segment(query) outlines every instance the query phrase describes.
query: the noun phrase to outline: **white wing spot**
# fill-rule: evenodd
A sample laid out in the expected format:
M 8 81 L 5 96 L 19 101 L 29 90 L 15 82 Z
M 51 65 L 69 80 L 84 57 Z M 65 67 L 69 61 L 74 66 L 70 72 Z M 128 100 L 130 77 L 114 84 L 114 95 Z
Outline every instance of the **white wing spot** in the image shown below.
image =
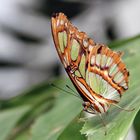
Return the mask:
M 90 52 L 93 48 L 93 46 L 91 45 L 89 45 L 89 50 Z
M 64 21 L 62 19 L 60 22 L 61 25 L 64 25 Z
M 68 25 L 66 21 L 65 24 L 66 28 Z
M 85 40 L 83 40 L 83 44 L 85 48 L 86 47 L 88 46 L 88 42 Z
M 59 20 L 58 18 L 57 23 L 56 25 L 59 26 Z
M 91 65 L 94 65 L 95 63 L 95 58 L 94 54 L 91 58 Z

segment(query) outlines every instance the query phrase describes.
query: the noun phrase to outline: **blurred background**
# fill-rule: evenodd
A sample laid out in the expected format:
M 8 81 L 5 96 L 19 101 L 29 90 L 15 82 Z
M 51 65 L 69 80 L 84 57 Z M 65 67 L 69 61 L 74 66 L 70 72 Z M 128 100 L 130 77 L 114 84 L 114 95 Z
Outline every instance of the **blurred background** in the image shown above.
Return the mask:
M 136 35 L 140 33 L 140 0 L 73 0 L 8 0 L 3 0 L 0 4 L 0 99 L 7 99 L 17 95 L 21 93 L 32 86 L 36 85 L 42 82 L 47 81 L 55 77 L 64 73 L 63 67 L 62 68 L 55 49 L 53 44 L 50 26 L 50 20 L 52 13 L 57 12 L 63 12 L 67 15 L 74 25 L 78 27 L 80 30 L 84 31 L 92 38 L 97 42 L 104 43 L 108 43 L 114 40 L 121 39 L 129 37 Z M 135 136 L 132 128 L 127 139 L 134 140 Z

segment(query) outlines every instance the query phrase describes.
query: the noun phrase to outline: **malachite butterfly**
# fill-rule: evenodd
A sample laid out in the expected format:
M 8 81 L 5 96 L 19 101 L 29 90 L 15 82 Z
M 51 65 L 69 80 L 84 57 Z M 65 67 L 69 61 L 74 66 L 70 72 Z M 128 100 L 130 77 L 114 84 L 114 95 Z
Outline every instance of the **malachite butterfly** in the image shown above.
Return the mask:
M 96 43 L 92 39 L 88 37 L 86 33 L 80 31 L 74 26 L 71 23 L 63 13 L 58 13 L 53 16 L 51 20 L 52 32 L 55 45 L 56 49 L 61 60 L 64 66 L 66 71 L 78 92 L 83 100 L 84 111 L 94 114 L 101 114 L 105 112 L 109 109 L 110 105 L 115 105 L 119 107 L 117 104 L 120 100 L 121 96 L 128 88 L 128 81 L 129 73 L 121 59 L 122 53 L 113 51 L 103 44 Z

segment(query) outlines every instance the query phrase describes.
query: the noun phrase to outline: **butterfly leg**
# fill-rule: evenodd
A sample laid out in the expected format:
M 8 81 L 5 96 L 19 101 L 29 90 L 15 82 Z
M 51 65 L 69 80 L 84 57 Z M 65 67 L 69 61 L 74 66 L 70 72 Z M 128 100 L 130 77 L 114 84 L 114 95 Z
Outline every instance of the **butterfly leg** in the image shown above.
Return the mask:
M 85 102 L 82 104 L 84 108 L 83 110 L 85 111 L 90 107 L 91 103 L 89 102 Z
M 95 114 L 95 113 L 89 110 L 89 109 L 91 105 L 91 103 L 89 102 L 85 102 L 82 104 L 84 108 L 83 109 L 80 113 L 79 119 L 80 121 L 84 121 L 88 120 L 89 117 L 85 117 L 81 118 L 81 115 L 83 112 L 84 111 L 90 114 Z
M 120 109 L 125 111 L 130 112 L 135 110 L 135 108 L 130 109 L 124 108 L 114 103 L 115 104 L 111 104 L 113 105 Z
M 90 114 L 97 114 L 94 112 L 90 111 L 87 109 L 88 110 L 83 110 L 86 112 Z
M 83 111 L 84 111 L 91 114 L 97 114 L 95 113 L 93 108 L 91 108 L 91 103 L 89 102 L 85 102 L 82 104 L 84 108 Z M 92 110 L 91 112 L 89 109 L 89 108 Z

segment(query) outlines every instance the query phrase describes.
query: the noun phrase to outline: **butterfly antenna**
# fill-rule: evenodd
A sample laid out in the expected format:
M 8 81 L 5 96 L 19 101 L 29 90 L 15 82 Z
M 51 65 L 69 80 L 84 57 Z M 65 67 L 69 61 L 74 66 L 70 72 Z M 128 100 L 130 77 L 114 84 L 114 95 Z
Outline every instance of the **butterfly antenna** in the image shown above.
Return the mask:
M 78 94 L 77 93 L 77 92 L 72 89 L 69 85 L 66 85 L 66 87 L 72 91 L 72 92 L 76 94 L 76 97 L 77 95 L 80 99 L 82 97 Z
M 106 124 L 101 114 L 98 114 L 101 120 L 105 130 L 105 135 L 107 135 L 107 131 Z
M 50 85 L 53 87 L 54 87 L 64 92 L 66 92 L 66 93 L 74 96 L 81 100 L 81 98 L 77 95 L 75 95 L 75 94 L 64 89 L 55 85 L 56 84 L 51 83 Z
M 133 111 L 134 109 L 135 111 L 135 108 L 131 109 L 127 109 L 120 106 L 116 104 L 111 104 L 117 107 L 122 110 L 129 112 Z

